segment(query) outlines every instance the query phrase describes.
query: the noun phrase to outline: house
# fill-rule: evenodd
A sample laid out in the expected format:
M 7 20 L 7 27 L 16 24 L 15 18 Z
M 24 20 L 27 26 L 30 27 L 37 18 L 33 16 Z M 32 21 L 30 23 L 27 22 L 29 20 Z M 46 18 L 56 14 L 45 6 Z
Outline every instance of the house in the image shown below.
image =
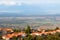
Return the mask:
M 25 33 L 21 32 L 13 32 L 15 33 L 4 35 L 3 34 L 2 39 L 6 40 L 10 40 L 11 38 L 16 37 L 19 39 L 22 37 L 25 37 L 27 35 Z
M 38 32 L 34 32 L 29 35 L 37 36 L 41 36 L 43 34 Z

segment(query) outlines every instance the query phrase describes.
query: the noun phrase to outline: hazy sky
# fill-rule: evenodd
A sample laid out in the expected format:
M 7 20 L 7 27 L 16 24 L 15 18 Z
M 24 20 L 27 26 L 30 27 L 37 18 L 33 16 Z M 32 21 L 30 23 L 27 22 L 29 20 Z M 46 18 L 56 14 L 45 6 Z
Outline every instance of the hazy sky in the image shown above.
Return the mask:
M 55 14 L 60 13 L 60 0 L 0 0 L 0 12 L 9 12 L 22 13 L 28 13 L 26 14 L 30 13 L 34 13 L 33 14 L 37 13 L 42 14 L 40 13 L 47 14 Z

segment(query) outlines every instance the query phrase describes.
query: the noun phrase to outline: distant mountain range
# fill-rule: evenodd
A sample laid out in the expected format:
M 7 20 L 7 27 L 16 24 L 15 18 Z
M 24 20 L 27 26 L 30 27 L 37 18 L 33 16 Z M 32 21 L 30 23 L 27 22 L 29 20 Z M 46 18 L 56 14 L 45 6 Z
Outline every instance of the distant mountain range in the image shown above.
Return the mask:
M 29 14 L 17 13 L 8 13 L 4 12 L 2 13 L 1 11 L 0 16 L 1 17 L 23 17 L 34 16 L 60 16 L 60 14 L 36 14 L 38 15 L 34 14 Z

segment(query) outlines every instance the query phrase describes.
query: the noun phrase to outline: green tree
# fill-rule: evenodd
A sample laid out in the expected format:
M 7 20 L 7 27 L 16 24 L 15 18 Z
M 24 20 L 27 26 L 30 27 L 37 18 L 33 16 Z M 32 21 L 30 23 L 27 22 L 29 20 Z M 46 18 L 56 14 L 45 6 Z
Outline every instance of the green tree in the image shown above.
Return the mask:
M 13 38 L 10 38 L 10 40 L 18 40 L 17 37 L 14 36 Z
M 31 29 L 30 26 L 27 26 L 25 29 L 26 34 L 30 34 L 31 33 Z
M 56 27 L 55 30 L 59 29 L 59 27 Z
M 18 29 L 14 29 L 14 32 L 20 32 L 22 30 Z

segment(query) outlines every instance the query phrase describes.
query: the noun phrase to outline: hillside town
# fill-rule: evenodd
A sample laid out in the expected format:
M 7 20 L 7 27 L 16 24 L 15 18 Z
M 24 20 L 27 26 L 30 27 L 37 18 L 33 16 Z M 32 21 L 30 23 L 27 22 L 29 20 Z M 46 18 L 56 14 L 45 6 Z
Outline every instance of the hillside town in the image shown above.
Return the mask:
M 52 30 L 48 30 L 41 28 L 39 29 L 41 30 L 34 30 L 29 27 L 29 26 L 25 29 L 27 30 L 23 30 L 19 31 L 21 30 L 16 30 L 15 28 L 15 30 L 11 28 L 0 28 L 0 39 L 2 40 L 24 40 L 21 38 L 24 38 L 28 36 L 28 35 L 35 36 L 47 36 L 48 34 L 52 35 L 56 33 L 60 33 L 60 28 L 57 27 L 56 29 Z M 18 39 L 15 39 L 16 37 Z M 14 38 L 14 39 L 13 39 L 13 38 Z

